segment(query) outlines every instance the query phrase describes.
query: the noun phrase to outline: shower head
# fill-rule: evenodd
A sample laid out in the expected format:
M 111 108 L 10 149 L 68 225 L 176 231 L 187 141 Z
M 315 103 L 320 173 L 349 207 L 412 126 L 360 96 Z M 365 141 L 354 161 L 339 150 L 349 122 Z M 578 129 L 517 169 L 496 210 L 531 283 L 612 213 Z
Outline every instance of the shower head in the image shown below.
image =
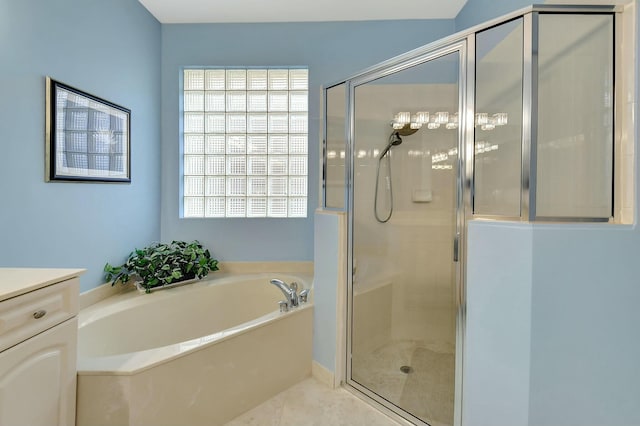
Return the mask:
M 414 134 L 419 130 L 416 128 L 412 128 L 409 124 L 405 124 L 402 128 L 394 130 L 390 135 L 388 144 L 379 156 L 378 158 L 381 159 L 388 153 L 392 146 L 396 146 L 401 144 L 402 140 L 401 136 L 408 136 Z
M 389 140 L 389 144 L 394 146 L 399 145 L 402 143 L 402 140 L 398 132 L 395 132 L 391 134 Z
M 388 144 L 386 147 L 379 156 L 378 158 L 380 159 L 382 158 L 388 153 L 392 146 L 396 146 L 401 144 L 402 143 L 402 139 L 400 136 L 399 132 L 395 131 L 390 135 Z

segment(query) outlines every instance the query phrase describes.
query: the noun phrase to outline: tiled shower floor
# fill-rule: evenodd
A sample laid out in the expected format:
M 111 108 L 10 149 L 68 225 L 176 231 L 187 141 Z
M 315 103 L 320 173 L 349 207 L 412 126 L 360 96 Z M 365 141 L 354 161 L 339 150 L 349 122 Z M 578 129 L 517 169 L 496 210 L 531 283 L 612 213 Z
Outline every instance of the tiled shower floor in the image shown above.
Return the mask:
M 455 362 L 452 348 L 443 346 L 437 347 L 419 342 L 406 340 L 392 342 L 372 351 L 362 354 L 354 354 L 352 373 L 354 380 L 433 426 L 449 426 L 453 424 L 454 386 L 454 368 Z M 399 369 L 403 366 L 411 366 L 411 372 L 407 374 Z

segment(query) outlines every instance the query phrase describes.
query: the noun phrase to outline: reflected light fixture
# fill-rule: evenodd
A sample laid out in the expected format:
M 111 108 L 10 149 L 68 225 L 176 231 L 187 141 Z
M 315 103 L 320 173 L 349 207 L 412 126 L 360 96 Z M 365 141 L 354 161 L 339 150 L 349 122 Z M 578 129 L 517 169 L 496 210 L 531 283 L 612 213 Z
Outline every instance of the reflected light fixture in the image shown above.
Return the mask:
M 430 113 L 426 111 L 419 111 L 414 113 L 403 111 L 395 114 L 391 125 L 394 130 L 409 129 L 416 131 L 425 125 L 429 129 L 438 129 L 442 124 L 448 129 L 458 129 L 458 113 L 451 113 L 444 111 L 439 111 L 434 113 Z
M 421 128 L 425 125 L 428 129 L 433 130 L 440 128 L 442 126 L 449 130 L 456 130 L 459 126 L 459 117 L 458 112 L 452 113 L 445 111 L 440 111 L 432 113 L 425 111 L 420 111 L 413 113 L 406 111 L 395 113 L 391 126 L 395 130 L 408 129 L 417 130 Z M 502 112 L 492 114 L 486 113 L 475 113 L 475 126 L 483 130 L 493 130 L 497 127 L 508 125 L 508 113 Z
M 503 112 L 499 113 L 496 113 L 490 116 L 488 113 L 475 113 L 475 126 L 481 128 L 481 130 L 494 130 L 498 126 L 503 126 L 508 124 L 508 114 Z

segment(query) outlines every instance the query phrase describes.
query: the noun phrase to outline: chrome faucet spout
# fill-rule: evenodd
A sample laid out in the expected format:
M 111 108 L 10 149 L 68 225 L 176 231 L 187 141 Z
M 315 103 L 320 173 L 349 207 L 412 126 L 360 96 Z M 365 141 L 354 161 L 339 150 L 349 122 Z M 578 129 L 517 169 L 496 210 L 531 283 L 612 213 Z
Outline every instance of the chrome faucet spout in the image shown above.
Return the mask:
M 270 280 L 270 283 L 274 285 L 280 289 L 286 298 L 288 307 L 294 307 L 298 306 L 297 283 L 293 282 L 289 285 L 283 281 L 275 278 Z
M 287 295 L 291 293 L 291 289 L 284 281 L 277 279 L 272 279 L 271 278 L 270 283 L 276 286 L 286 295 Z

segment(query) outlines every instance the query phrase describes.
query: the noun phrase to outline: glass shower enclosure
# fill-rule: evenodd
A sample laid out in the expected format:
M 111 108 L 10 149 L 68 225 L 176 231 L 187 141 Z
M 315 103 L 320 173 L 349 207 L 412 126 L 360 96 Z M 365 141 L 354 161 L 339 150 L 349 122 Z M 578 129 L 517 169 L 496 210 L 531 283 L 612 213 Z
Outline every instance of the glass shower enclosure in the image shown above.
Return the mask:
M 465 310 L 465 257 L 467 221 L 475 218 L 526 221 L 616 221 L 613 176 L 615 94 L 614 90 L 615 10 L 610 7 L 531 7 L 394 58 L 326 88 L 323 157 L 323 208 L 348 212 L 347 300 L 346 385 L 394 415 L 419 425 L 448 426 L 461 424 L 461 398 Z
M 404 408 L 414 416 L 426 422 L 453 424 L 456 330 L 456 264 L 454 257 L 454 241 L 457 231 L 459 126 L 461 87 L 459 82 L 462 44 L 424 57 L 391 74 L 370 75 L 353 83 L 354 116 L 354 154 L 352 216 L 352 239 L 353 277 L 350 375 L 354 385 L 368 389 L 378 397 Z
M 415 422 L 448 425 L 454 422 L 457 332 L 461 278 L 459 241 L 463 232 L 463 191 L 460 173 L 464 124 L 460 122 L 466 86 L 463 79 L 463 65 L 466 59 L 466 41 L 462 40 L 411 58 L 390 68 L 366 74 L 352 80 L 349 86 L 339 84 L 327 89 L 326 141 L 324 156 L 325 206 L 340 209 L 348 206 L 350 227 L 349 262 L 351 272 L 349 303 L 350 309 L 348 383 L 380 403 L 403 408 L 406 417 Z M 352 174 L 350 189 L 343 184 L 346 170 Z M 353 121 L 346 120 L 347 104 Z M 347 135 L 352 142 L 345 144 Z

